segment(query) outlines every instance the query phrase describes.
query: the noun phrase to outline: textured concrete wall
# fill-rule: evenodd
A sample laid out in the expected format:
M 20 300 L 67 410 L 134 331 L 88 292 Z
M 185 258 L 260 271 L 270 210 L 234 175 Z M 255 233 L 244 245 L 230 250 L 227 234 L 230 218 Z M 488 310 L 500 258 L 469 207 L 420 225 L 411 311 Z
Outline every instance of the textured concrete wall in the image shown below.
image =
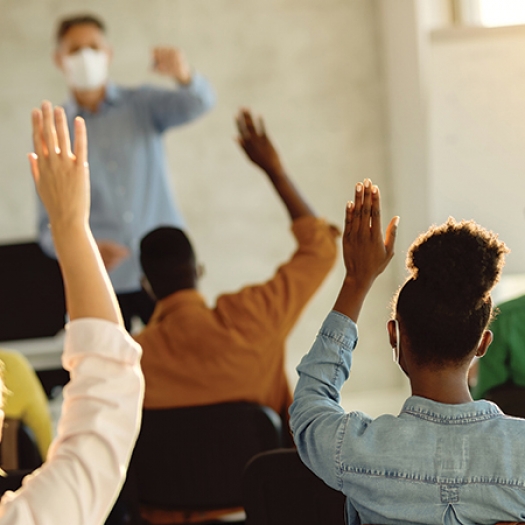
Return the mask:
M 44 97 L 60 104 L 67 94 L 60 74 L 51 63 L 53 26 L 58 16 L 88 10 L 98 13 L 107 21 L 115 55 L 111 76 L 122 83 L 166 82 L 149 73 L 149 49 L 156 44 L 174 44 L 183 48 L 194 65 L 211 79 L 218 93 L 218 105 L 211 115 L 190 126 L 170 132 L 166 138 L 173 177 L 173 186 L 207 273 L 202 289 L 211 300 L 218 293 L 269 277 L 274 269 L 293 249 L 287 217 L 262 174 L 248 164 L 234 142 L 233 113 L 243 104 L 266 116 L 268 130 L 276 141 L 291 174 L 321 214 L 341 225 L 345 201 L 352 197 L 354 182 L 368 176 L 383 186 L 383 195 L 388 199 L 389 189 L 385 174 L 383 87 L 377 40 L 377 24 L 374 0 L 115 0 L 109 1 L 53 0 L 0 0 L 0 241 L 4 241 L 34 236 L 34 198 L 25 155 L 30 148 L 29 110 Z M 360 323 L 361 341 L 351 388 L 361 390 L 377 386 L 392 387 L 399 383 L 399 375 L 385 357 L 389 351 L 384 323 L 388 317 L 388 302 L 395 285 L 391 272 L 381 277 L 367 302 Z M 307 350 L 320 324 L 332 304 L 343 274 L 341 262 L 309 307 L 290 340 L 288 361 L 291 372 L 302 354 Z

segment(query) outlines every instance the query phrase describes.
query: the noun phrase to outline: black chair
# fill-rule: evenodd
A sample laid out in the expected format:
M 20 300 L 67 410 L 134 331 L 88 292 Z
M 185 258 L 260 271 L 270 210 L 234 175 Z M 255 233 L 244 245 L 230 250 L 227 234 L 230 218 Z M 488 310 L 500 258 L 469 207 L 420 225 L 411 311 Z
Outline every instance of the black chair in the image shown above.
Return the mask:
M 0 467 L 5 471 L 5 475 L 0 475 L 0 497 L 7 491 L 15 491 L 22 486 L 23 478 L 37 468 L 42 465 L 42 460 L 32 432 L 19 420 L 11 418 L 5 418 L 2 430 L 3 434 L 0 444 Z
M 485 394 L 485 399 L 492 401 L 498 405 L 505 414 L 516 417 L 525 418 L 525 387 L 514 384 L 512 382 L 508 382 L 494 387 Z
M 63 328 L 66 311 L 63 284 L 58 262 L 44 254 L 38 244 L 33 242 L 18 244 L 0 245 L 0 288 L 2 292 L 2 299 L 0 303 L 0 341 L 14 340 L 53 336 Z
M 2 440 L 0 443 L 0 468 L 7 471 L 25 470 L 30 471 L 35 469 L 42 465 L 42 460 L 36 442 L 32 433 L 20 420 L 11 418 L 5 418 L 2 431 Z
M 0 305 L 0 341 L 5 341 L 49 337 L 56 335 L 64 326 L 66 311 L 63 282 L 58 262 L 44 254 L 36 242 L 0 245 L 0 287 L 2 294 Z M 69 374 L 60 367 L 55 370 L 36 371 L 49 398 L 55 385 L 63 386 L 69 379 Z
M 345 521 L 344 515 L 345 497 L 342 493 L 329 487 L 302 463 L 295 449 L 282 449 L 262 453 L 254 457 L 247 466 L 243 478 L 243 502 L 247 517 L 246 525 L 344 525 Z
M 241 480 L 243 471 L 250 458 L 263 451 L 281 447 L 282 423 L 280 418 L 273 410 L 253 403 L 241 402 L 182 408 L 153 410 L 144 409 L 141 429 L 130 466 L 137 480 L 140 504 L 162 509 L 185 511 L 201 511 L 242 507 Z

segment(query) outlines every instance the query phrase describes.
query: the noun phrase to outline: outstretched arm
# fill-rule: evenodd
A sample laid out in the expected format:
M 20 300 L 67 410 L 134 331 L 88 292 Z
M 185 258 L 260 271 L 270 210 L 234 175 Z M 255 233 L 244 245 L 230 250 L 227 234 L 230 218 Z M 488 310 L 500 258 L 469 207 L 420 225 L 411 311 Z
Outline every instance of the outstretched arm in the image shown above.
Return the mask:
M 84 121 L 78 117 L 75 121 L 75 149 L 72 153 L 65 114 L 62 108 L 52 109 L 50 102 L 45 102 L 40 110 L 34 110 L 32 114 L 34 153 L 30 155 L 30 165 L 37 191 L 48 213 L 51 231 L 64 280 L 67 306 L 71 320 L 83 317 L 94 317 L 121 324 L 121 317 L 111 285 L 95 242 L 89 228 L 89 171 L 87 163 L 87 139 Z
M 373 184 L 368 178 L 362 183 L 357 183 L 355 191 L 355 202 L 349 202 L 346 209 L 346 217 L 343 235 L 343 256 L 346 269 L 346 275 L 341 290 L 334 306 L 334 310 L 346 315 L 356 323 L 366 296 L 377 276 L 383 272 L 394 255 L 394 243 L 399 217 L 394 217 L 387 228 L 384 240 L 381 225 L 379 188 Z
M 346 277 L 333 311 L 328 316 L 323 324 L 309 353 L 303 357 L 297 369 L 299 377 L 290 411 L 290 422 L 298 452 L 303 462 L 329 485 L 339 490 L 342 488 L 342 478 L 345 474 L 340 462 L 339 453 L 343 439 L 351 454 L 353 445 L 359 447 L 359 438 L 370 421 L 368 417 L 362 414 L 357 417 L 348 417 L 340 404 L 340 390 L 349 376 L 352 364 L 353 352 L 357 343 L 357 327 L 355 323 L 367 293 L 375 279 L 385 268 L 393 255 L 394 235 L 398 217 L 391 220 L 384 242 L 381 230 L 379 205 L 380 201 L 379 190 L 368 179 L 356 186 L 354 203 L 349 203 L 346 210 L 346 219 L 343 237 L 343 247 Z
M 287 210 L 292 220 L 306 216 L 315 216 L 315 213 L 287 175 L 277 152 L 266 132 L 262 118 L 259 118 L 256 125 L 249 109 L 241 109 L 236 118 L 237 127 L 239 134 L 237 141 L 251 161 L 265 171 Z
M 89 178 L 86 160 L 86 136 L 83 120 L 75 121 L 76 142 L 74 155 L 71 151 L 68 131 L 63 111 L 45 103 L 32 113 L 35 153 L 30 156 L 31 167 L 37 190 L 48 212 L 57 253 L 64 277 L 67 301 L 71 319 L 66 334 L 63 361 L 64 368 L 71 372 L 71 380 L 64 390 L 64 401 L 56 439 L 51 445 L 44 467 L 24 479 L 22 487 L 15 493 L 5 493 L 0 502 L 0 522 L 7 524 L 45 525 L 51 523 L 65 523 L 73 525 L 85 525 L 104 522 L 119 492 L 139 428 L 144 386 L 139 362 L 141 349 L 120 325 L 120 316 L 112 289 L 88 225 L 89 195 Z

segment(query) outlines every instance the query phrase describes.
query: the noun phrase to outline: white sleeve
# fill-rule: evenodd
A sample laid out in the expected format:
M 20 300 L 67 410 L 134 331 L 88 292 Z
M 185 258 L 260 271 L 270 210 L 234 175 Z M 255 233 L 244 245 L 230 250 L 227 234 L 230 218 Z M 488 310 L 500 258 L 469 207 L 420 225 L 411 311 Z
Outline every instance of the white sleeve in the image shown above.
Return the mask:
M 104 522 L 119 492 L 139 429 L 144 387 L 143 377 L 139 365 L 141 349 L 122 328 L 113 323 L 97 319 L 78 319 L 68 324 L 62 365 L 71 372 L 71 380 L 64 390 L 64 402 L 57 437 L 52 444 L 45 464 L 34 473 L 24 479 L 22 487 L 16 492 L 6 493 L 0 502 L 0 525 L 55 525 L 59 523 L 70 525 L 98 525 Z

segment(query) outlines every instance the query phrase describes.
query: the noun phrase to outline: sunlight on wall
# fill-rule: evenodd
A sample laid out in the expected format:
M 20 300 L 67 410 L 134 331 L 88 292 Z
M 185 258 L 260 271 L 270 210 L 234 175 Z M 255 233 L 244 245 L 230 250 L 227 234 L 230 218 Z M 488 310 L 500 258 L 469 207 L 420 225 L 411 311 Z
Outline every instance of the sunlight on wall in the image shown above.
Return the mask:
M 479 0 L 479 19 L 480 25 L 488 27 L 511 25 L 525 24 L 525 2 L 522 0 Z

